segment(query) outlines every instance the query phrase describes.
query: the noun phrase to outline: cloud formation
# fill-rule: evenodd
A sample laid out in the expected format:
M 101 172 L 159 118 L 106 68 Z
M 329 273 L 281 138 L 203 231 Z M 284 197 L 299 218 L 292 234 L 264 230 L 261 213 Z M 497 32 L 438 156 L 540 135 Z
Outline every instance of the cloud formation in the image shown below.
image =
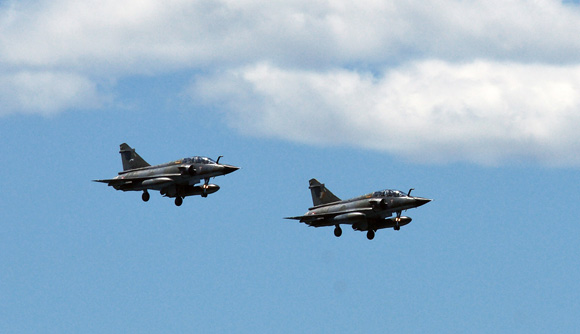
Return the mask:
M 425 1 L 317 1 L 293 0 L 280 3 L 261 0 L 90 0 L 7 1 L 0 5 L 0 97 L 4 104 L 0 116 L 16 112 L 50 114 L 65 110 L 98 106 L 106 98 L 97 82 L 112 82 L 126 76 L 164 74 L 171 71 L 203 71 L 189 91 L 209 104 L 226 112 L 230 125 L 244 132 L 321 145 L 348 145 L 383 151 L 421 162 L 467 161 L 486 164 L 499 164 L 505 161 L 534 161 L 548 165 L 577 165 L 578 137 L 572 129 L 579 111 L 580 7 L 553 0 Z
M 459 161 L 467 161 L 489 165 L 518 161 L 531 161 L 551 165 L 578 165 L 580 160 L 574 153 L 580 149 L 580 135 L 576 128 L 580 120 L 580 66 L 564 67 L 545 65 L 526 65 L 477 61 L 465 64 L 452 64 L 440 61 L 421 61 L 399 68 L 386 70 L 377 76 L 344 70 L 333 70 L 322 73 L 286 70 L 265 64 L 250 67 L 200 79 L 192 89 L 198 99 L 222 109 L 232 116 L 229 124 L 243 132 L 321 145 L 347 145 L 389 152 L 414 161 L 441 163 Z
M 0 117 L 6 115 L 14 113 L 36 113 L 48 116 L 68 109 L 79 108 L 98 108 L 104 101 L 104 95 L 100 96 L 94 83 L 84 77 L 71 73 L 64 73 L 45 71 L 20 71 L 20 72 L 4 74 L 0 73 Z
M 99 0 L 74 1 L 68 0 L 6 2 L 0 9 L 0 61 L 11 66 L 63 66 L 89 73 L 130 74 L 200 66 L 242 66 L 260 61 L 270 61 L 282 66 L 311 68 L 327 66 L 400 64 L 410 59 L 424 58 L 450 60 L 469 60 L 474 58 L 503 59 L 550 63 L 576 63 L 580 56 L 580 12 L 577 7 L 552 0 L 472 1 L 398 1 L 390 2 L 367 0 L 354 2 L 345 0 L 325 1 L 290 0 L 281 3 L 261 0 L 199 0 Z

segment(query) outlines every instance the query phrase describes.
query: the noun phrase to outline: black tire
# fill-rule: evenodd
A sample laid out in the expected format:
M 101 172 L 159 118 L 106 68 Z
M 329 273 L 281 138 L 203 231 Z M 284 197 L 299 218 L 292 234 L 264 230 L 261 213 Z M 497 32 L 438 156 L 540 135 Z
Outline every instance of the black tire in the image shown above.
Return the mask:
M 334 234 L 336 237 L 340 237 L 342 234 L 342 229 L 338 226 L 336 226 L 334 230 Z
M 183 199 L 182 198 L 178 196 L 178 197 L 175 198 L 175 205 L 177 206 L 181 206 L 183 202 Z
M 142 195 L 142 199 L 145 203 L 146 202 L 150 199 L 150 194 L 148 192 L 144 191 Z
M 373 230 L 369 230 L 367 233 L 367 239 L 369 240 L 373 240 L 375 235 L 375 232 Z

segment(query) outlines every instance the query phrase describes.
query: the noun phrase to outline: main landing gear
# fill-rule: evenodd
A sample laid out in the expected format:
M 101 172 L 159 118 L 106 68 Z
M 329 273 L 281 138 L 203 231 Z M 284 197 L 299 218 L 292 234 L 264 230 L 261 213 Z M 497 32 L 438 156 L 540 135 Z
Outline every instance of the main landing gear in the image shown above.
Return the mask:
M 334 230 L 334 234 L 336 237 L 340 237 L 342 234 L 342 230 L 339 225 L 336 225 L 335 229 Z
M 147 190 L 144 190 L 142 194 L 142 200 L 145 202 L 149 201 L 150 197 L 150 195 Z M 179 196 L 176 196 L 175 199 L 175 205 L 177 206 L 181 206 L 183 203 L 183 197 Z M 207 194 L 204 196 L 207 197 Z
M 334 234 L 336 237 L 340 237 L 342 234 L 342 230 L 340 226 L 341 225 L 335 225 Z M 373 229 L 369 229 L 367 232 L 367 238 L 370 240 L 374 239 L 375 235 L 375 231 Z
M 146 202 L 150 199 L 150 194 L 146 191 L 148 190 L 144 190 L 142 195 L 142 199 L 145 203 Z

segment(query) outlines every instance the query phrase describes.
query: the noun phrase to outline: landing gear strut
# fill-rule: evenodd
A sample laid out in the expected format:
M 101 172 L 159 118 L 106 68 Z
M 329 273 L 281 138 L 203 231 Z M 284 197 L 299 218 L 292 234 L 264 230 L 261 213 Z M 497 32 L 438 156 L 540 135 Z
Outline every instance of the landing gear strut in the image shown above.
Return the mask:
M 401 217 L 402 212 L 400 210 L 398 213 L 397 211 L 397 216 L 395 220 L 395 223 L 394 230 L 399 231 L 401 227 L 400 225 Z M 413 190 L 412 188 L 409 192 L 412 190 Z
M 336 237 L 340 237 L 342 234 L 342 230 L 339 225 L 336 225 L 335 229 L 334 230 L 334 234 Z
M 201 195 L 201 197 L 206 198 L 208 195 L 207 191 L 209 182 L 210 179 L 208 178 L 209 179 L 205 179 L 205 182 L 203 186 L 202 185 L 203 191 Z
M 183 202 L 183 198 L 179 196 L 178 195 L 175 199 L 175 205 L 177 206 L 181 206 Z
M 150 194 L 146 191 L 148 190 L 144 190 L 143 194 L 142 195 L 142 199 L 145 203 L 146 202 L 150 199 Z

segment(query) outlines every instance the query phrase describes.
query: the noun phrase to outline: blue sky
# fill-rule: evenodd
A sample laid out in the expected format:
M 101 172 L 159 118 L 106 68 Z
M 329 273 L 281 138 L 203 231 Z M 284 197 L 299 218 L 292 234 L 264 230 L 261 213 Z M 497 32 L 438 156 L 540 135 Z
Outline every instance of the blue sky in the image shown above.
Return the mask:
M 580 10 L 574 2 L 541 1 L 355 2 L 288 1 L 283 4 L 260 1 L 5 1 L 0 3 L 0 148 L 3 159 L 0 182 L 0 333 L 105 333 L 406 332 L 516 332 L 520 333 L 573 332 L 579 331 L 580 287 L 578 166 L 580 93 Z M 281 217 L 303 214 L 312 201 L 307 187 L 311 176 L 323 181 L 338 197 L 348 198 L 384 188 L 415 189 L 414 194 L 435 199 L 426 206 L 406 212 L 414 221 L 399 231 L 380 230 L 373 241 L 347 227 L 338 239 L 329 228 L 312 228 Z M 188 197 L 180 208 L 157 193 L 145 204 L 137 192 L 122 193 L 89 180 L 113 177 L 122 168 L 117 145 L 126 141 L 153 165 L 192 155 L 223 156 L 222 161 L 243 168 L 233 174 L 212 180 L 222 189 L 208 198 Z

